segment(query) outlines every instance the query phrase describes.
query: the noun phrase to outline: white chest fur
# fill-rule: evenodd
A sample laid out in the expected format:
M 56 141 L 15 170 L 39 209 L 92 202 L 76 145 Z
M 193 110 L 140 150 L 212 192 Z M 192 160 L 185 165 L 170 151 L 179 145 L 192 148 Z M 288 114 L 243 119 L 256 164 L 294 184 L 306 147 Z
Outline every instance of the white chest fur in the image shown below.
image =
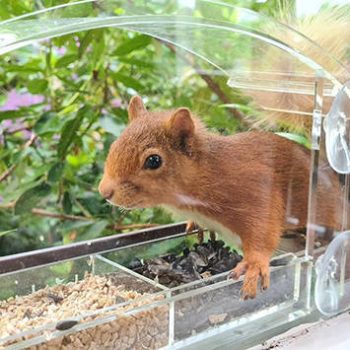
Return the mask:
M 170 206 L 163 206 L 163 208 L 179 217 L 181 219 L 188 220 L 188 219 L 192 220 L 197 224 L 203 228 L 207 228 L 208 230 L 212 230 L 219 233 L 223 237 L 224 241 L 237 247 L 241 247 L 242 243 L 240 237 L 218 222 L 207 217 L 197 212 L 188 210 L 181 210 L 177 208 Z

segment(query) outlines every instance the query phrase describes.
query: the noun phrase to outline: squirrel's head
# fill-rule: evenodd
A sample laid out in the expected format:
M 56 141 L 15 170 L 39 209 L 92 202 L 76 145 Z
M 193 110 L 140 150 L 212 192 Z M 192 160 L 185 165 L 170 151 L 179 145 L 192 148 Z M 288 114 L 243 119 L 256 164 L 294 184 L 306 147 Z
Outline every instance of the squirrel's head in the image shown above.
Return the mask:
M 146 110 L 140 97 L 136 96 L 131 99 L 128 109 L 129 124 L 117 140 L 111 145 L 105 165 L 104 174 L 99 186 L 99 191 L 103 197 L 113 204 L 127 208 L 141 208 L 159 205 L 176 203 L 176 196 L 181 196 L 189 178 L 194 178 L 197 166 L 199 154 L 198 149 L 200 143 L 198 133 L 202 127 L 199 121 L 191 116 L 191 112 L 186 108 L 180 108 L 174 111 L 162 112 L 150 112 Z

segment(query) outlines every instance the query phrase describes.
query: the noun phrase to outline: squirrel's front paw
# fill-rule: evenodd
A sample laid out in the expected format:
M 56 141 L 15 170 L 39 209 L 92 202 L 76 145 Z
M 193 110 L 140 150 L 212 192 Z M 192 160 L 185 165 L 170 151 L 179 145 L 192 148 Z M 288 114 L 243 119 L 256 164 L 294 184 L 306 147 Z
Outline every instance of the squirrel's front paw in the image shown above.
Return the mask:
M 186 226 L 185 232 L 188 233 L 189 233 L 197 229 L 198 231 L 197 235 L 199 244 L 202 244 L 204 240 L 204 232 L 202 228 L 197 225 L 194 221 L 190 220 L 188 220 Z M 216 235 L 215 231 L 209 231 L 210 239 L 212 242 L 216 241 Z
M 261 278 L 261 286 L 264 290 L 268 288 L 270 283 L 269 261 L 265 262 L 264 261 L 254 262 L 250 262 L 244 259 L 229 273 L 229 278 L 237 279 L 241 276 L 245 274 L 241 291 L 241 295 L 243 300 L 251 299 L 255 298 L 257 293 L 259 278 Z
M 190 220 L 188 220 L 186 224 L 186 227 L 185 232 L 187 233 L 191 233 L 189 232 L 194 231 L 197 227 L 197 226 L 194 221 Z
M 198 240 L 198 243 L 201 244 L 204 242 L 204 233 L 203 229 L 198 226 L 194 221 L 188 220 L 190 221 L 187 221 L 186 229 L 186 233 L 190 233 L 191 231 L 198 230 L 197 236 Z

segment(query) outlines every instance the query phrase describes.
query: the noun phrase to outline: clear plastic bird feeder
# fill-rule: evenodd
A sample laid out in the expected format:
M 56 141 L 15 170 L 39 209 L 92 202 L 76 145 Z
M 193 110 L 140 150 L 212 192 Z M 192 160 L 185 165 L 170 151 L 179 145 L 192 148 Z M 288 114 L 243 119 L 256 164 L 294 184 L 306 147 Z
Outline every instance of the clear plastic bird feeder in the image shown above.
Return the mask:
M 116 299 L 114 304 L 99 309 L 83 308 L 59 319 L 46 319 L 24 313 L 23 318 L 38 318 L 31 327 L 23 326 L 8 330 L 0 321 L 0 349 L 29 349 L 71 348 L 75 346 L 102 348 L 184 348 L 192 349 L 198 346 L 238 344 L 248 340 L 252 343 L 257 336 L 272 334 L 274 328 L 293 322 L 300 322 L 317 309 L 329 316 L 350 308 L 348 288 L 349 274 L 348 268 L 349 238 L 347 218 L 349 208 L 345 199 L 338 212 L 343 229 L 327 228 L 330 234 L 318 229 L 317 214 L 320 204 L 317 199 L 318 181 L 324 170 L 318 166 L 320 158 L 327 157 L 329 166 L 339 174 L 344 199 L 348 197 L 350 164 L 349 143 L 349 87 L 340 73 L 342 66 L 338 61 L 306 37 L 293 30 L 259 14 L 221 2 L 205 0 L 191 1 L 100 1 L 86 0 L 45 9 L 0 23 L 0 53 L 4 54 L 29 45 L 40 45 L 41 41 L 71 33 L 107 27 L 146 34 L 176 48 L 176 66 L 172 67 L 175 75 L 183 75 L 184 55 L 191 58 L 187 64 L 198 74 L 224 77 L 230 87 L 254 97 L 256 92 L 266 92 L 264 103 L 258 102 L 264 110 L 290 114 L 297 114 L 310 119 L 313 125 L 311 139 L 312 146 L 308 220 L 306 241 L 299 245 L 282 245 L 274 259 L 276 266 L 271 268 L 271 287 L 252 301 L 241 301 L 238 296 L 242 281 L 226 280 L 227 272 L 171 289 L 128 269 L 129 256 L 141 256 L 157 244 L 167 254 L 169 244 L 180 244 L 185 241 L 184 225 L 177 225 L 57 248 L 0 258 L 2 298 L 28 296 L 43 289 L 62 284 L 60 272 L 67 262 L 75 267 L 63 282 L 78 286 L 84 279 L 84 273 L 100 276 L 115 275 L 114 280 L 125 286 L 132 286 L 138 295 L 131 300 Z M 282 93 L 315 100 L 314 109 L 308 110 L 290 109 L 275 99 L 275 94 Z M 304 47 L 313 47 L 317 57 L 307 57 Z M 332 64 L 334 71 L 325 70 L 321 64 L 326 60 Z M 125 330 L 136 324 L 138 329 L 133 332 Z M 312 279 L 316 275 L 315 287 Z

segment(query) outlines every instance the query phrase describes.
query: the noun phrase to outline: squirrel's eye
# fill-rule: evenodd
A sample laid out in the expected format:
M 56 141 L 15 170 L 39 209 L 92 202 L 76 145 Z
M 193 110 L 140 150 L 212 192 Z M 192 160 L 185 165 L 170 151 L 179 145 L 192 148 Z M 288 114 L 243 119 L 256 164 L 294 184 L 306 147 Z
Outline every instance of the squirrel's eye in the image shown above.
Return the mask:
M 144 167 L 146 169 L 152 169 L 152 170 L 156 169 L 160 167 L 162 163 L 162 160 L 160 156 L 158 155 L 151 155 L 145 160 Z

